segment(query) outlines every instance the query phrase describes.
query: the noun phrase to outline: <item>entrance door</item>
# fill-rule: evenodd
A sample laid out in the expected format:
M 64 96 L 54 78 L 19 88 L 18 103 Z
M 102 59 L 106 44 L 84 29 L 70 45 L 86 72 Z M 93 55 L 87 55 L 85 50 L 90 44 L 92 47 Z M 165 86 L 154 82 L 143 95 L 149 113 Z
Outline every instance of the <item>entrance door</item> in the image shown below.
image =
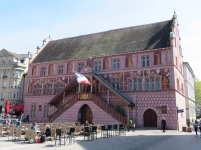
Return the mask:
M 157 127 L 157 116 L 154 110 L 150 109 L 149 109 L 145 111 L 144 116 L 144 127 Z
M 87 120 L 89 124 L 92 124 L 92 120 L 93 120 L 91 108 L 87 105 L 86 104 L 82 106 L 79 112 L 78 117 L 78 121 L 82 124 L 84 124 L 86 120 Z
M 84 110 L 84 124 L 86 120 L 87 120 L 89 124 L 92 124 L 92 111 L 90 110 Z

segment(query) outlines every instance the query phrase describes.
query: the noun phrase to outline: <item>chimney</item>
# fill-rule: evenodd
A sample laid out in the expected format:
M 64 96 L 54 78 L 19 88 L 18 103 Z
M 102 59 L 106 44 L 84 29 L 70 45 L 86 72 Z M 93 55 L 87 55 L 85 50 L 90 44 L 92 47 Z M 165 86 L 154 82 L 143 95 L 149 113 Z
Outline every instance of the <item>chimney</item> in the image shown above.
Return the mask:
M 38 45 L 37 47 L 37 52 L 38 54 L 40 49 Z
M 30 57 L 30 50 L 28 53 L 28 57 Z
M 45 45 L 46 41 L 47 40 L 43 40 L 43 45 Z

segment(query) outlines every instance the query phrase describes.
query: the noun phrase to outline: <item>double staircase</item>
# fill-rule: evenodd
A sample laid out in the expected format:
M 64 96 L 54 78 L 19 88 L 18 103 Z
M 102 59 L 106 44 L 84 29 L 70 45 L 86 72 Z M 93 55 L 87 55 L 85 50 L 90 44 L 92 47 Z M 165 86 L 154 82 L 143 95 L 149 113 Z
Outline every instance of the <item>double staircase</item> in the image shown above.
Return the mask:
M 93 102 L 108 114 L 112 117 L 119 122 L 124 124 L 127 125 L 128 125 L 129 122 L 128 119 L 118 112 L 113 108 L 98 97 L 92 93 L 88 93 L 90 94 L 90 99 L 85 100 L 87 101 L 91 100 Z M 70 100 L 59 109 L 50 116 L 49 117 L 49 121 L 51 122 L 53 121 L 68 109 L 77 102 L 79 101 L 79 97 L 80 97 L 79 93 L 76 95 Z

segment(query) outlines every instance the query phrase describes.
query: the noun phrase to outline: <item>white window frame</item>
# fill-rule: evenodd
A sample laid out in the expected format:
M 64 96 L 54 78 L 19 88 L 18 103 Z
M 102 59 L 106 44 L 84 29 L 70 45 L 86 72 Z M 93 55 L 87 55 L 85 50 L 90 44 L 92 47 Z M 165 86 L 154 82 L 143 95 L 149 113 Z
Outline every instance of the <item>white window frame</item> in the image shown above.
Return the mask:
M 150 67 L 150 56 L 149 55 L 144 55 L 144 56 L 142 56 L 142 67 Z M 143 66 L 143 61 L 145 63 L 145 66 Z M 145 59 L 143 60 L 143 58 Z M 147 64 L 149 64 L 148 66 Z M 149 62 L 149 63 L 148 63 Z

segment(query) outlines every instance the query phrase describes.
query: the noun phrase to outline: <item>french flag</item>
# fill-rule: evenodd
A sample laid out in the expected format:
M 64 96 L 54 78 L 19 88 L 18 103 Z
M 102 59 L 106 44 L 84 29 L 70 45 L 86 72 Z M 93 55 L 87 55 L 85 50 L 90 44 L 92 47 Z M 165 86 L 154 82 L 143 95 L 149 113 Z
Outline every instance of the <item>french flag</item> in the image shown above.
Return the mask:
M 91 85 L 87 78 L 81 74 L 75 72 L 75 73 L 78 83 L 88 84 Z

